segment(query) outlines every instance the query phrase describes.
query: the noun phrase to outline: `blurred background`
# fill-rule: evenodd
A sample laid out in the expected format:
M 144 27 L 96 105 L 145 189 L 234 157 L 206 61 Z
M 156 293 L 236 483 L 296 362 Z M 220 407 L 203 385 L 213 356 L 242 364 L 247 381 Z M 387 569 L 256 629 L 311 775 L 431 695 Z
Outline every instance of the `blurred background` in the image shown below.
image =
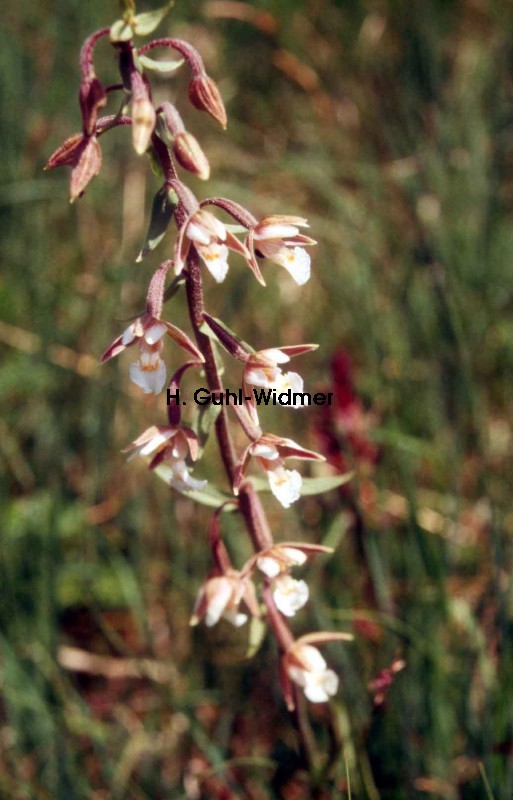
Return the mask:
M 237 257 L 222 287 L 206 278 L 208 309 L 256 347 L 316 341 L 321 349 L 296 363 L 309 388 L 335 392 L 333 409 L 265 410 L 265 427 L 325 453 L 333 471 L 355 470 L 353 481 L 335 492 L 303 499 L 285 513 L 269 494 L 263 498 L 278 539 L 322 542 L 336 549 L 303 569 L 312 600 L 293 622 L 294 631 L 352 630 L 354 644 L 327 646 L 325 656 L 342 680 L 333 705 L 302 708 L 309 747 L 304 751 L 282 702 L 274 643 L 266 638 L 253 658 L 243 661 L 247 646 L 224 629 L 192 631 L 187 625 L 195 594 L 210 565 L 206 542 L 210 511 L 174 493 L 137 463 L 127 464 L 120 450 L 149 424 L 166 422 L 161 399 L 146 399 L 128 381 L 129 354 L 99 369 L 97 357 L 142 307 L 151 271 L 172 252 L 173 232 L 141 266 L 133 262 L 143 242 L 151 198 L 160 186 L 145 157 L 136 157 L 126 128 L 101 138 L 105 166 L 79 202 L 68 205 L 68 169 L 42 173 L 47 158 L 62 141 L 80 128 L 78 53 L 84 37 L 114 20 L 120 9 L 104 0 L 44 0 L 36 4 L 6 0 L 0 56 L 1 117 L 0 440 L 0 797 L 7 800 L 195 798 L 368 798 L 372 800 L 511 798 L 513 793 L 512 405 L 513 351 L 513 4 L 508 0 L 180 0 L 157 32 L 187 38 L 199 49 L 227 104 L 228 132 L 186 104 L 186 69 L 170 80 L 153 80 L 158 99 L 173 99 L 211 160 L 210 184 L 188 181 L 200 197 L 224 194 L 250 207 L 257 216 L 279 211 L 307 216 L 316 240 L 311 281 L 300 289 L 277 266 L 264 265 L 268 288 L 262 289 Z M 238 564 L 250 553 L 239 520 L 228 514 L 224 534 Z M 216 452 L 210 443 L 194 474 L 222 484 Z M 97 72 L 105 83 L 116 81 L 115 63 L 107 43 L 97 47 Z M 186 327 L 183 295 L 175 295 L 166 309 L 167 318 Z

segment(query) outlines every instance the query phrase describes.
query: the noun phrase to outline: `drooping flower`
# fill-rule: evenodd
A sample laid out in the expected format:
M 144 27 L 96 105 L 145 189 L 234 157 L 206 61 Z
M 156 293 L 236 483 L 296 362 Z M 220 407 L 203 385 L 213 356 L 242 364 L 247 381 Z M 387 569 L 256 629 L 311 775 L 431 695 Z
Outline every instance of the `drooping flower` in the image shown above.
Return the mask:
M 332 553 L 333 549 L 326 546 L 314 544 L 298 542 L 283 542 L 285 543 L 276 544 L 267 549 L 260 552 L 256 558 L 256 565 L 260 571 L 264 573 L 267 577 L 272 579 L 282 574 L 286 574 L 290 568 L 303 565 L 309 556 L 318 553 Z
M 236 627 L 243 625 L 248 620 L 248 615 L 239 611 L 239 606 L 243 601 L 252 615 L 256 616 L 260 614 L 254 585 L 250 578 L 233 569 L 229 569 L 226 573 L 208 578 L 201 587 L 197 597 L 193 613 L 190 621 L 190 625 L 197 625 L 203 618 L 207 627 L 212 627 L 223 617 Z
M 139 359 L 130 366 L 130 379 L 147 393 L 157 394 L 161 392 L 166 382 L 166 369 L 165 364 L 161 357 L 163 346 L 163 337 L 167 334 L 177 342 L 180 346 L 203 363 L 204 359 L 201 353 L 185 333 L 170 323 L 152 316 L 147 312 L 133 321 L 119 338 L 115 339 L 101 358 L 101 364 L 116 356 L 128 347 L 137 343 L 140 351 Z
M 254 457 L 266 473 L 272 493 L 286 509 L 301 496 L 302 478 L 298 471 L 285 469 L 284 458 L 292 458 L 323 461 L 324 457 L 299 445 L 292 440 L 270 434 L 264 434 L 247 448 L 237 468 L 234 485 L 234 490 L 237 492 L 247 466 L 250 457 Z
M 259 221 L 257 225 L 250 229 L 245 243 L 251 255 L 254 271 L 258 271 L 256 256 L 265 257 L 285 268 L 299 286 L 307 282 L 310 276 L 310 257 L 304 247 L 315 245 L 316 241 L 305 235 L 300 233 L 300 228 L 308 226 L 307 221 L 301 217 L 282 215 L 274 215 L 266 217 Z
M 146 431 L 123 450 L 130 453 L 130 459 L 137 456 L 146 457 L 151 457 L 149 468 L 154 469 L 165 462 L 170 469 L 169 484 L 179 491 L 199 491 L 205 488 L 207 481 L 194 479 L 191 475 L 185 459 L 190 456 L 193 461 L 197 460 L 199 449 L 198 438 L 193 431 L 183 426 L 151 426 Z
M 317 648 L 307 644 L 296 644 L 285 656 L 285 667 L 286 673 L 291 680 L 303 689 L 308 700 L 315 703 L 328 701 L 331 696 L 335 695 L 338 689 L 338 677 L 334 671 L 328 668 L 324 658 Z
M 353 639 L 352 634 L 319 632 L 302 636 L 291 644 L 283 655 L 281 663 L 281 680 L 285 698 L 289 710 L 293 710 L 295 706 L 294 697 L 291 681 L 302 688 L 307 699 L 315 703 L 325 702 L 338 691 L 339 678 L 334 671 L 328 668 L 325 659 L 314 645 L 335 641 L 349 641 Z
M 281 574 L 272 580 L 272 588 L 273 598 L 277 608 L 284 615 L 288 617 L 293 617 L 297 611 L 301 609 L 307 602 L 309 597 L 309 589 L 307 583 L 303 580 L 297 580 L 286 574 Z
M 290 405 L 294 408 L 301 408 L 302 400 L 294 398 L 294 393 L 299 393 L 303 391 L 303 378 L 296 372 L 283 372 L 279 364 L 287 364 L 292 356 L 301 355 L 317 348 L 316 344 L 306 344 L 289 347 L 274 347 L 249 354 L 244 369 L 243 381 L 245 390 L 247 384 L 265 389 L 273 389 L 277 392 L 285 392 L 290 389 L 292 393 Z M 245 391 L 246 396 L 249 391 Z
M 228 258 L 229 250 L 237 252 L 247 259 L 250 255 L 246 247 L 211 213 L 203 209 L 198 209 L 181 228 L 175 247 L 175 256 L 174 260 L 176 273 L 180 274 L 185 264 L 190 247 L 194 245 L 200 257 L 216 281 L 221 283 L 226 276 L 228 269 Z

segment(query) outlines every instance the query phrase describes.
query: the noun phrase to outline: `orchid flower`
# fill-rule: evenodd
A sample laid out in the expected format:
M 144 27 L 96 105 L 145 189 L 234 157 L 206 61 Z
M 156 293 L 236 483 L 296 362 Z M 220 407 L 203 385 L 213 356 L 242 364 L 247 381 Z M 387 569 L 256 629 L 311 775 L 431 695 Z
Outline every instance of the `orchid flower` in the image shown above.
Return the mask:
M 138 360 L 130 366 L 130 379 L 147 393 L 157 394 L 161 392 L 166 382 L 166 366 L 161 357 L 163 346 L 163 337 L 167 334 L 172 338 L 184 349 L 190 353 L 201 362 L 205 361 L 202 354 L 184 332 L 169 322 L 153 317 L 150 313 L 145 313 L 133 321 L 120 337 L 114 340 L 101 358 L 101 364 L 116 356 L 128 347 L 138 343 L 140 352 Z
M 280 348 L 270 348 L 249 354 L 245 362 L 243 377 L 243 386 L 245 395 L 252 396 L 248 386 L 271 389 L 279 393 L 287 391 L 303 393 L 303 380 L 300 375 L 294 372 L 284 373 L 279 365 L 290 362 L 290 358 L 316 349 L 318 345 L 306 344 L 304 345 L 287 346 Z M 254 420 L 258 419 L 254 404 L 250 403 L 249 409 Z M 291 407 L 296 408 L 302 407 L 302 403 L 299 399 L 296 403 L 291 397 Z
M 324 457 L 312 451 L 306 449 L 289 439 L 269 434 L 263 434 L 246 449 L 238 466 L 234 484 L 234 492 L 238 491 L 240 483 L 243 477 L 250 457 L 254 457 L 266 473 L 272 493 L 286 509 L 300 497 L 302 482 L 301 474 L 295 470 L 289 470 L 284 467 L 284 458 L 324 461 Z
M 248 620 L 248 615 L 239 611 L 240 604 L 243 600 L 252 616 L 259 616 L 259 609 L 254 585 L 248 577 L 233 569 L 229 569 L 226 573 L 208 578 L 201 587 L 197 597 L 190 624 L 194 626 L 204 619 L 208 628 L 216 625 L 222 617 L 236 627 L 242 626 Z
M 191 246 L 194 245 L 200 257 L 209 271 L 217 282 L 222 282 L 228 271 L 228 259 L 229 249 L 237 252 L 249 260 L 249 250 L 211 213 L 203 209 L 198 209 L 181 228 L 175 247 L 175 270 L 177 274 L 181 273 Z
M 291 649 L 285 656 L 285 667 L 287 676 L 295 683 L 303 689 L 307 699 L 314 703 L 325 702 L 337 692 L 339 680 L 336 674 L 333 670 L 327 668 L 327 663 L 318 649 L 310 645 L 302 644 Z
M 305 235 L 300 233 L 299 228 L 308 226 L 306 220 L 300 217 L 281 215 L 264 217 L 258 224 L 249 231 L 245 243 L 255 264 L 257 255 L 267 258 L 285 268 L 299 286 L 307 282 L 310 276 L 310 256 L 303 247 L 315 245 L 316 241 Z
M 183 426 L 152 426 L 145 431 L 140 436 L 124 449 L 124 452 L 130 452 L 129 459 L 136 456 L 151 457 L 149 468 L 154 469 L 165 461 L 171 468 L 170 486 L 180 491 L 199 491 L 205 488 L 207 481 L 203 481 L 192 478 L 185 461 L 189 455 L 194 462 L 197 458 L 199 453 L 198 438 L 194 432 Z
M 307 699 L 314 703 L 327 702 L 331 696 L 335 695 L 338 689 L 339 681 L 335 672 L 327 667 L 327 663 L 322 655 L 314 645 L 335 641 L 349 641 L 353 639 L 352 634 L 319 632 L 305 635 L 292 643 L 282 657 L 281 672 L 282 686 L 288 708 L 293 711 L 295 705 L 291 682 L 302 688 Z

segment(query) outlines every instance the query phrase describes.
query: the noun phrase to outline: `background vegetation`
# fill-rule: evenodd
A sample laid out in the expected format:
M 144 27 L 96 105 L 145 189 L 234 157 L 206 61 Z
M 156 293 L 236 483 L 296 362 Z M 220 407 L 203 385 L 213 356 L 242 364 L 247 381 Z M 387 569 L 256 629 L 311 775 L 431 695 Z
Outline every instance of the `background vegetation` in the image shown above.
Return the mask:
M 201 193 L 229 195 L 261 214 L 280 210 L 307 215 L 317 240 L 312 281 L 301 290 L 268 265 L 266 292 L 234 258 L 227 283 L 209 287 L 209 308 L 256 346 L 314 340 L 322 347 L 301 364 L 309 386 L 334 387 L 341 404 L 333 416 L 268 410 L 266 427 L 328 450 L 333 465 L 357 470 L 349 489 L 320 498 L 305 498 L 286 516 L 266 500 L 278 537 L 331 542 L 337 552 L 306 569 L 313 600 L 295 622 L 297 633 L 321 627 L 354 630 L 355 644 L 326 649 L 342 680 L 331 718 L 324 707 L 309 707 L 312 748 L 305 758 L 280 696 L 273 643 L 266 641 L 253 660 L 237 664 L 234 644 L 188 629 L 191 604 L 209 563 L 205 542 L 209 512 L 170 492 L 118 451 L 150 422 L 163 420 L 163 408 L 128 388 L 126 358 L 98 369 L 97 358 L 127 318 L 141 309 L 147 277 L 172 244 L 170 236 L 143 267 L 133 264 L 145 230 L 145 209 L 158 184 L 122 129 L 104 138 L 104 168 L 80 202 L 68 206 L 66 172 L 41 173 L 51 151 L 78 127 L 78 50 L 88 32 L 110 23 L 119 9 L 103 0 L 46 0 L 31 4 L 6 0 L 0 56 L 2 171 L 0 191 L 1 506 L 0 513 L 0 798 L 86 798 L 347 798 L 376 800 L 510 798 L 513 793 L 513 632 L 512 551 L 513 181 L 512 115 L 513 5 L 506 0 L 257 0 L 250 3 L 181 1 L 161 28 L 190 39 L 201 51 L 226 100 L 230 121 L 227 135 L 184 103 L 185 76 L 158 85 L 163 97 L 180 97 L 179 106 L 210 157 L 214 180 Z M 398 659 L 405 660 L 383 700 L 373 680 Z M 234 521 L 226 529 L 232 552 L 241 556 L 246 546 Z M 220 471 L 213 451 L 195 472 L 216 480 Z M 115 73 L 108 47 L 98 47 L 100 74 Z M 180 295 L 168 307 L 172 320 L 184 321 Z

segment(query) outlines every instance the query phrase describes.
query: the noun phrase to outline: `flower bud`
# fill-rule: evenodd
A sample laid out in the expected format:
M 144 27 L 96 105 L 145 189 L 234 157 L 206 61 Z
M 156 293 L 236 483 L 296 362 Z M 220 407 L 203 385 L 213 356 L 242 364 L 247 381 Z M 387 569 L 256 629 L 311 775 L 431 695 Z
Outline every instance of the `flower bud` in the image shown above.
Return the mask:
M 225 129 L 227 125 L 227 118 L 225 108 L 218 88 L 214 81 L 205 73 L 200 73 L 190 81 L 188 90 L 190 102 L 198 109 L 207 112 L 211 116 Z
M 50 157 L 44 169 L 46 170 L 61 166 L 76 166 L 80 155 L 80 151 L 83 145 L 83 137 L 82 133 L 77 133 L 68 138 Z
M 134 148 L 137 154 L 142 155 L 147 150 L 156 122 L 156 114 L 152 101 L 147 97 L 143 96 L 134 100 L 132 110 L 132 135 Z
M 191 133 L 183 131 L 177 134 L 174 139 L 173 146 L 174 155 L 181 166 L 185 169 L 196 174 L 203 180 L 208 180 L 210 173 L 210 166 L 208 161 L 195 137 Z

